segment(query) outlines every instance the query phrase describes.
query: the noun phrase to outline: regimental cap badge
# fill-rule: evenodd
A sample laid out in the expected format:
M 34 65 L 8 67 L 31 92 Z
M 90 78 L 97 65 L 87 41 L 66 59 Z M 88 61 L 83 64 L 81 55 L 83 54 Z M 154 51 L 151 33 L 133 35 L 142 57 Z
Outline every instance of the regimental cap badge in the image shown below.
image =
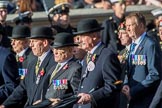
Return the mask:
M 62 10 L 65 10 L 65 5 L 62 5 Z
M 126 30 L 125 22 L 124 22 L 120 23 L 120 24 L 118 28 L 118 30 Z

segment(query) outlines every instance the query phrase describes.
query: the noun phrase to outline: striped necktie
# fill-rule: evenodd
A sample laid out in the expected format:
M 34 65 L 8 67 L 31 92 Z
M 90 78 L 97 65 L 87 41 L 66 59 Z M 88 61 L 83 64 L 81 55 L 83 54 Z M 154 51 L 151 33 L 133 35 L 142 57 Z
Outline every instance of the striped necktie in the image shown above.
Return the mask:
M 38 73 L 40 65 L 41 60 L 38 58 L 35 68 L 35 74 L 38 75 Z
M 92 54 L 88 53 L 87 54 L 86 60 L 87 64 L 88 64 L 91 58 Z
M 62 65 L 58 63 L 52 74 L 50 78 L 50 83 L 51 83 L 53 78 L 56 74 L 61 66 Z

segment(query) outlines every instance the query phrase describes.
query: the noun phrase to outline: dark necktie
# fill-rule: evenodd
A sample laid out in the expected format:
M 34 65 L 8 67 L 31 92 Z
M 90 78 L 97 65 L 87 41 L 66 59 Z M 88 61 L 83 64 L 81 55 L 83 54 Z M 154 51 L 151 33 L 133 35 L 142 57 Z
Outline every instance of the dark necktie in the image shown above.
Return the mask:
M 134 52 L 135 48 L 135 47 L 137 44 L 136 43 L 132 43 L 130 47 L 130 54 L 132 54 Z
M 136 43 L 132 43 L 130 47 L 129 58 L 129 65 L 131 68 L 132 64 L 132 56 L 135 49 L 135 47 L 137 44 Z

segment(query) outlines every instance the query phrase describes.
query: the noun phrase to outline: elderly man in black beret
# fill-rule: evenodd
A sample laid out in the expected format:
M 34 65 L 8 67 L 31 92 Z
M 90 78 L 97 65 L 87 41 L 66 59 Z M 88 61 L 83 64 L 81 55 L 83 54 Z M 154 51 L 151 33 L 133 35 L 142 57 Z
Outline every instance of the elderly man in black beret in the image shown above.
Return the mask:
M 103 108 L 108 107 L 113 108 L 117 108 L 119 96 L 119 86 L 118 84 L 122 83 L 118 80 L 120 80 L 120 75 L 121 71 L 120 64 L 117 58 L 117 55 L 113 53 L 111 47 L 105 48 L 105 47 L 101 41 L 100 32 L 104 28 L 100 26 L 96 19 L 82 19 L 77 25 L 77 31 L 74 35 L 80 35 L 82 48 L 88 52 L 84 60 L 82 71 L 81 81 L 78 92 L 78 96 L 81 97 L 78 102 L 78 104 L 73 107 L 78 108 L 93 108 L 91 107 L 99 108 Z
M 21 79 L 23 79 L 25 75 L 26 70 L 28 65 L 33 59 L 35 57 L 32 52 L 31 48 L 29 46 L 29 40 L 26 38 L 29 37 L 31 35 L 30 32 L 30 28 L 28 26 L 20 25 L 19 26 L 15 26 L 13 29 L 12 33 L 12 37 L 8 37 L 11 39 L 11 45 L 13 50 L 16 54 L 16 58 L 18 63 L 19 70 L 19 74 L 21 77 Z
M 25 78 L 20 84 L 14 91 L 10 97 L 3 103 L 0 108 L 7 107 L 15 106 L 19 104 L 23 99 L 27 97 L 27 101 L 28 100 L 25 107 L 29 105 L 31 105 L 37 100 L 41 99 L 41 92 L 42 88 L 41 85 L 42 81 L 50 68 L 55 65 L 55 62 L 53 58 L 53 54 L 50 48 L 51 40 L 52 38 L 53 40 L 53 35 L 52 30 L 48 27 L 33 27 L 31 31 L 31 37 L 28 38 L 31 40 L 30 45 L 34 55 L 37 56 L 29 65 L 27 69 L 27 74 L 25 77 Z
M 53 28 L 55 29 L 57 33 L 66 32 L 71 33 L 76 30 L 75 28 L 70 25 L 70 15 L 69 17 L 70 4 L 68 3 L 62 3 L 58 4 L 54 6 L 50 9 L 49 10 L 49 14 L 53 14 L 52 20 L 53 18 L 54 25 L 52 25 L 52 29 Z

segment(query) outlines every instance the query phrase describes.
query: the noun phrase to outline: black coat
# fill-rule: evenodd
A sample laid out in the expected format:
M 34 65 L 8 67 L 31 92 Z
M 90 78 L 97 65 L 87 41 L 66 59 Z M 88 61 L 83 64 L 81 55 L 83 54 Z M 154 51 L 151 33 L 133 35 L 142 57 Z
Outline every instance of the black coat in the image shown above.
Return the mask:
M 118 27 L 120 23 L 124 21 L 124 17 L 123 19 L 120 19 L 114 15 L 112 16 L 110 16 L 108 20 L 107 18 L 102 24 L 102 25 L 104 28 L 104 30 L 102 32 L 102 41 L 107 47 L 109 44 L 113 44 L 112 45 L 114 49 L 116 53 L 117 51 L 117 53 L 123 49 L 124 49 L 124 46 L 122 46 L 120 41 L 118 37 Z
M 104 48 L 104 45 L 101 44 L 95 51 L 90 60 L 94 62 L 95 66 L 94 70 L 90 71 L 86 70 L 87 65 L 86 60 L 85 58 L 84 62 L 82 72 L 81 82 L 79 88 L 79 93 L 89 93 L 92 97 L 92 102 L 88 104 L 83 105 L 79 105 L 82 107 L 80 108 L 103 108 L 107 107 L 112 108 L 117 108 L 119 96 L 119 89 L 114 83 L 120 79 L 121 71 L 120 64 L 116 54 L 112 53 L 113 51 L 108 47 L 109 48 Z M 78 105 L 76 105 L 75 108 L 78 108 Z M 96 57 L 94 57 L 95 55 L 96 53 Z
M 10 97 L 3 103 L 6 107 L 12 107 L 20 103 L 23 99 L 27 97 L 28 100 L 27 101 L 26 106 L 31 105 L 37 100 L 40 100 L 41 98 L 41 89 L 38 89 L 41 84 L 43 79 L 45 75 L 52 66 L 55 65 L 54 58 L 53 60 L 53 55 L 52 51 L 50 51 L 43 61 L 40 67 L 38 73 L 39 71 L 39 76 L 41 71 L 43 71 L 44 74 L 40 76 L 40 79 L 38 84 L 36 84 L 36 83 L 38 76 L 36 76 L 35 71 L 35 66 L 37 62 L 37 58 L 32 61 L 29 65 L 28 68 L 28 72 L 25 78 L 20 84 L 14 91 Z
M 67 87 L 69 88 L 65 89 L 54 89 L 53 83 L 51 82 L 49 82 L 49 80 L 56 66 L 53 66 L 50 71 L 45 81 L 44 86 L 44 91 L 46 91 L 44 96 L 46 97 L 44 98 L 57 98 L 61 97 L 66 94 L 71 93 L 76 94 L 77 90 L 78 92 L 78 87 L 80 82 L 81 76 L 81 66 L 80 64 L 75 61 L 77 60 L 72 59 L 68 61 L 67 64 L 60 69 L 52 79 L 55 80 L 59 80 L 66 79 L 68 80 Z M 68 66 L 67 69 L 63 68 L 67 65 Z M 48 88 L 48 92 L 47 90 Z
M 22 57 L 23 57 L 23 61 L 22 61 L 18 59 L 17 63 L 18 61 L 18 68 L 25 68 L 26 69 L 27 68 L 29 63 L 33 61 L 32 60 L 36 58 L 36 56 L 34 56 L 32 51 L 29 47 L 25 52 Z
M 13 91 L 19 83 L 19 79 L 18 81 L 19 78 L 17 64 L 16 60 L 14 56 L 14 54 L 13 54 L 7 49 L 3 47 L 0 47 L 0 104 L 2 104 L 2 102 L 6 100 L 6 99 Z
M 55 106 L 51 106 L 50 104 L 52 103 L 47 99 L 52 98 L 59 98 L 65 102 L 62 102 L 61 101 L 61 106 L 62 104 L 66 105 L 62 108 L 72 108 L 72 107 L 74 103 L 74 98 L 71 98 L 71 96 L 75 94 L 77 94 L 76 93 L 78 89 L 79 84 L 81 77 L 81 65 L 79 63 L 78 64 L 74 58 L 72 58 L 60 69 L 52 79 L 53 80 L 51 83 L 50 80 L 51 76 L 53 72 L 57 66 L 56 65 L 52 67 L 46 75 L 42 84 L 43 88 L 41 96 L 42 96 L 42 102 L 33 106 L 26 107 L 29 108 L 50 108 L 55 108 Z M 60 85 L 55 87 L 53 81 L 58 81 L 62 82 L 63 80 L 67 80 L 67 84 L 65 84 L 67 88 L 61 88 L 62 87 L 64 86 L 65 87 L 63 83 L 59 83 Z M 66 100 L 66 103 L 65 100 L 63 99 L 67 99 L 67 97 L 70 98 L 70 103 L 69 105 Z M 61 89 L 53 89 L 57 87 L 58 87 Z M 41 87 L 40 89 L 42 89 Z M 72 100 L 72 104 L 71 102 Z M 69 103 L 69 100 L 68 101 Z
M 2 26 L 0 23 L 0 34 L 2 34 L 2 39 L 0 45 L 6 48 L 11 48 L 11 43 L 9 38 L 8 37 L 12 35 L 12 31 L 13 27 L 9 25 Z

